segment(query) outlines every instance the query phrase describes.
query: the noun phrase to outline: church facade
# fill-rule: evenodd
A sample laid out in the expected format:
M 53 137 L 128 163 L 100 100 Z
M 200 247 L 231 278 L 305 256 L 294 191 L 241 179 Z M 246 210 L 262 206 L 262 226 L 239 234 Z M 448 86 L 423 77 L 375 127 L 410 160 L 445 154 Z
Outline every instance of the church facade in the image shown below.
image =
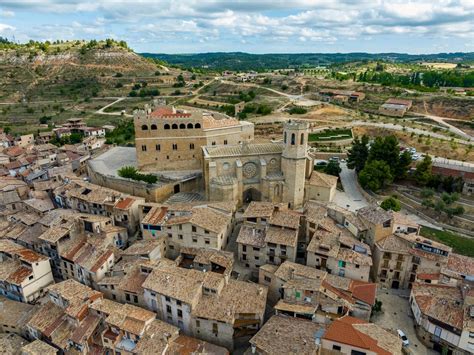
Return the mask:
M 283 142 L 257 143 L 244 143 L 231 146 L 203 146 L 203 157 L 204 161 L 203 170 L 207 198 L 212 201 L 226 201 L 235 200 L 240 204 L 247 203 L 253 200 L 260 201 L 268 201 L 276 203 L 287 203 L 292 208 L 300 208 L 304 202 L 305 196 L 305 183 L 312 171 L 312 162 L 307 155 L 308 123 L 301 121 L 290 121 L 284 124 Z

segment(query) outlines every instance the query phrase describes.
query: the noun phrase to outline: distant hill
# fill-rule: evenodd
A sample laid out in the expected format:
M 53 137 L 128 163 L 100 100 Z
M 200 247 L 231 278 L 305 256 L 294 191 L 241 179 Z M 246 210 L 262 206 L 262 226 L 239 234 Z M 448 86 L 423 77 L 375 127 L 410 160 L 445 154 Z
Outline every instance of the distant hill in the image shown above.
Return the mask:
M 207 68 L 215 70 L 235 70 L 239 71 L 250 70 L 262 71 L 264 70 L 288 68 L 303 67 L 325 66 L 338 63 L 358 61 L 371 61 L 378 60 L 398 62 L 421 62 L 419 61 L 462 63 L 469 62 L 474 62 L 474 52 L 466 53 L 450 53 L 428 54 L 413 55 L 400 53 L 381 53 L 377 54 L 365 53 L 311 53 L 289 54 L 253 54 L 238 52 L 215 52 L 213 53 L 181 54 L 166 54 L 140 53 L 145 57 L 155 58 L 166 62 L 172 65 L 177 65 L 186 68 Z
M 157 68 L 155 63 L 131 51 L 124 42 L 71 41 L 73 42 L 41 43 L 33 43 L 20 45 L 0 43 L 0 98 L 1 102 L 10 101 L 48 99 L 65 99 L 69 98 L 95 96 L 116 84 L 115 76 L 132 77 L 153 75 Z

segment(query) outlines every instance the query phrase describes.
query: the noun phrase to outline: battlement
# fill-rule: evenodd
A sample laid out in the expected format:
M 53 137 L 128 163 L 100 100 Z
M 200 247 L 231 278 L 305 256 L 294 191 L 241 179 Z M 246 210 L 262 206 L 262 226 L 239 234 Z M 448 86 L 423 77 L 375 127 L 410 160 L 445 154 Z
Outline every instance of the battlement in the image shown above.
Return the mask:
M 290 120 L 284 124 L 284 129 L 291 130 L 305 130 L 309 129 L 309 123 L 305 121 L 294 120 Z

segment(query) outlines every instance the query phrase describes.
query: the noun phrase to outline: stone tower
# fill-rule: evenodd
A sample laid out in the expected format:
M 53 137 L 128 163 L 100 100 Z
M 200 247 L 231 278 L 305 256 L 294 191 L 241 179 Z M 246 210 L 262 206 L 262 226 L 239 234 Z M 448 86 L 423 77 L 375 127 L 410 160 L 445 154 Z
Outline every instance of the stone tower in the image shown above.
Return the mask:
M 285 184 L 283 192 L 283 201 L 289 203 L 290 208 L 298 208 L 302 207 L 304 199 L 304 192 L 305 186 L 307 150 L 308 133 L 309 123 L 302 121 L 288 121 L 284 126 L 283 134 L 285 147 L 283 151 L 281 164 L 283 173 L 285 180 Z

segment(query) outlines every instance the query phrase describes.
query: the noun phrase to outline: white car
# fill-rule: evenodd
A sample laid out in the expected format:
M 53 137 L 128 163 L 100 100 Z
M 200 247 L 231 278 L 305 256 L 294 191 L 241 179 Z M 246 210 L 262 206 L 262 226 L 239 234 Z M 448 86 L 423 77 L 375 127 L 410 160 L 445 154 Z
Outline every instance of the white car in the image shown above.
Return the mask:
M 409 341 L 407 337 L 403 331 L 399 329 L 397 331 L 399 337 L 402 341 L 403 346 L 407 346 L 409 345 Z

